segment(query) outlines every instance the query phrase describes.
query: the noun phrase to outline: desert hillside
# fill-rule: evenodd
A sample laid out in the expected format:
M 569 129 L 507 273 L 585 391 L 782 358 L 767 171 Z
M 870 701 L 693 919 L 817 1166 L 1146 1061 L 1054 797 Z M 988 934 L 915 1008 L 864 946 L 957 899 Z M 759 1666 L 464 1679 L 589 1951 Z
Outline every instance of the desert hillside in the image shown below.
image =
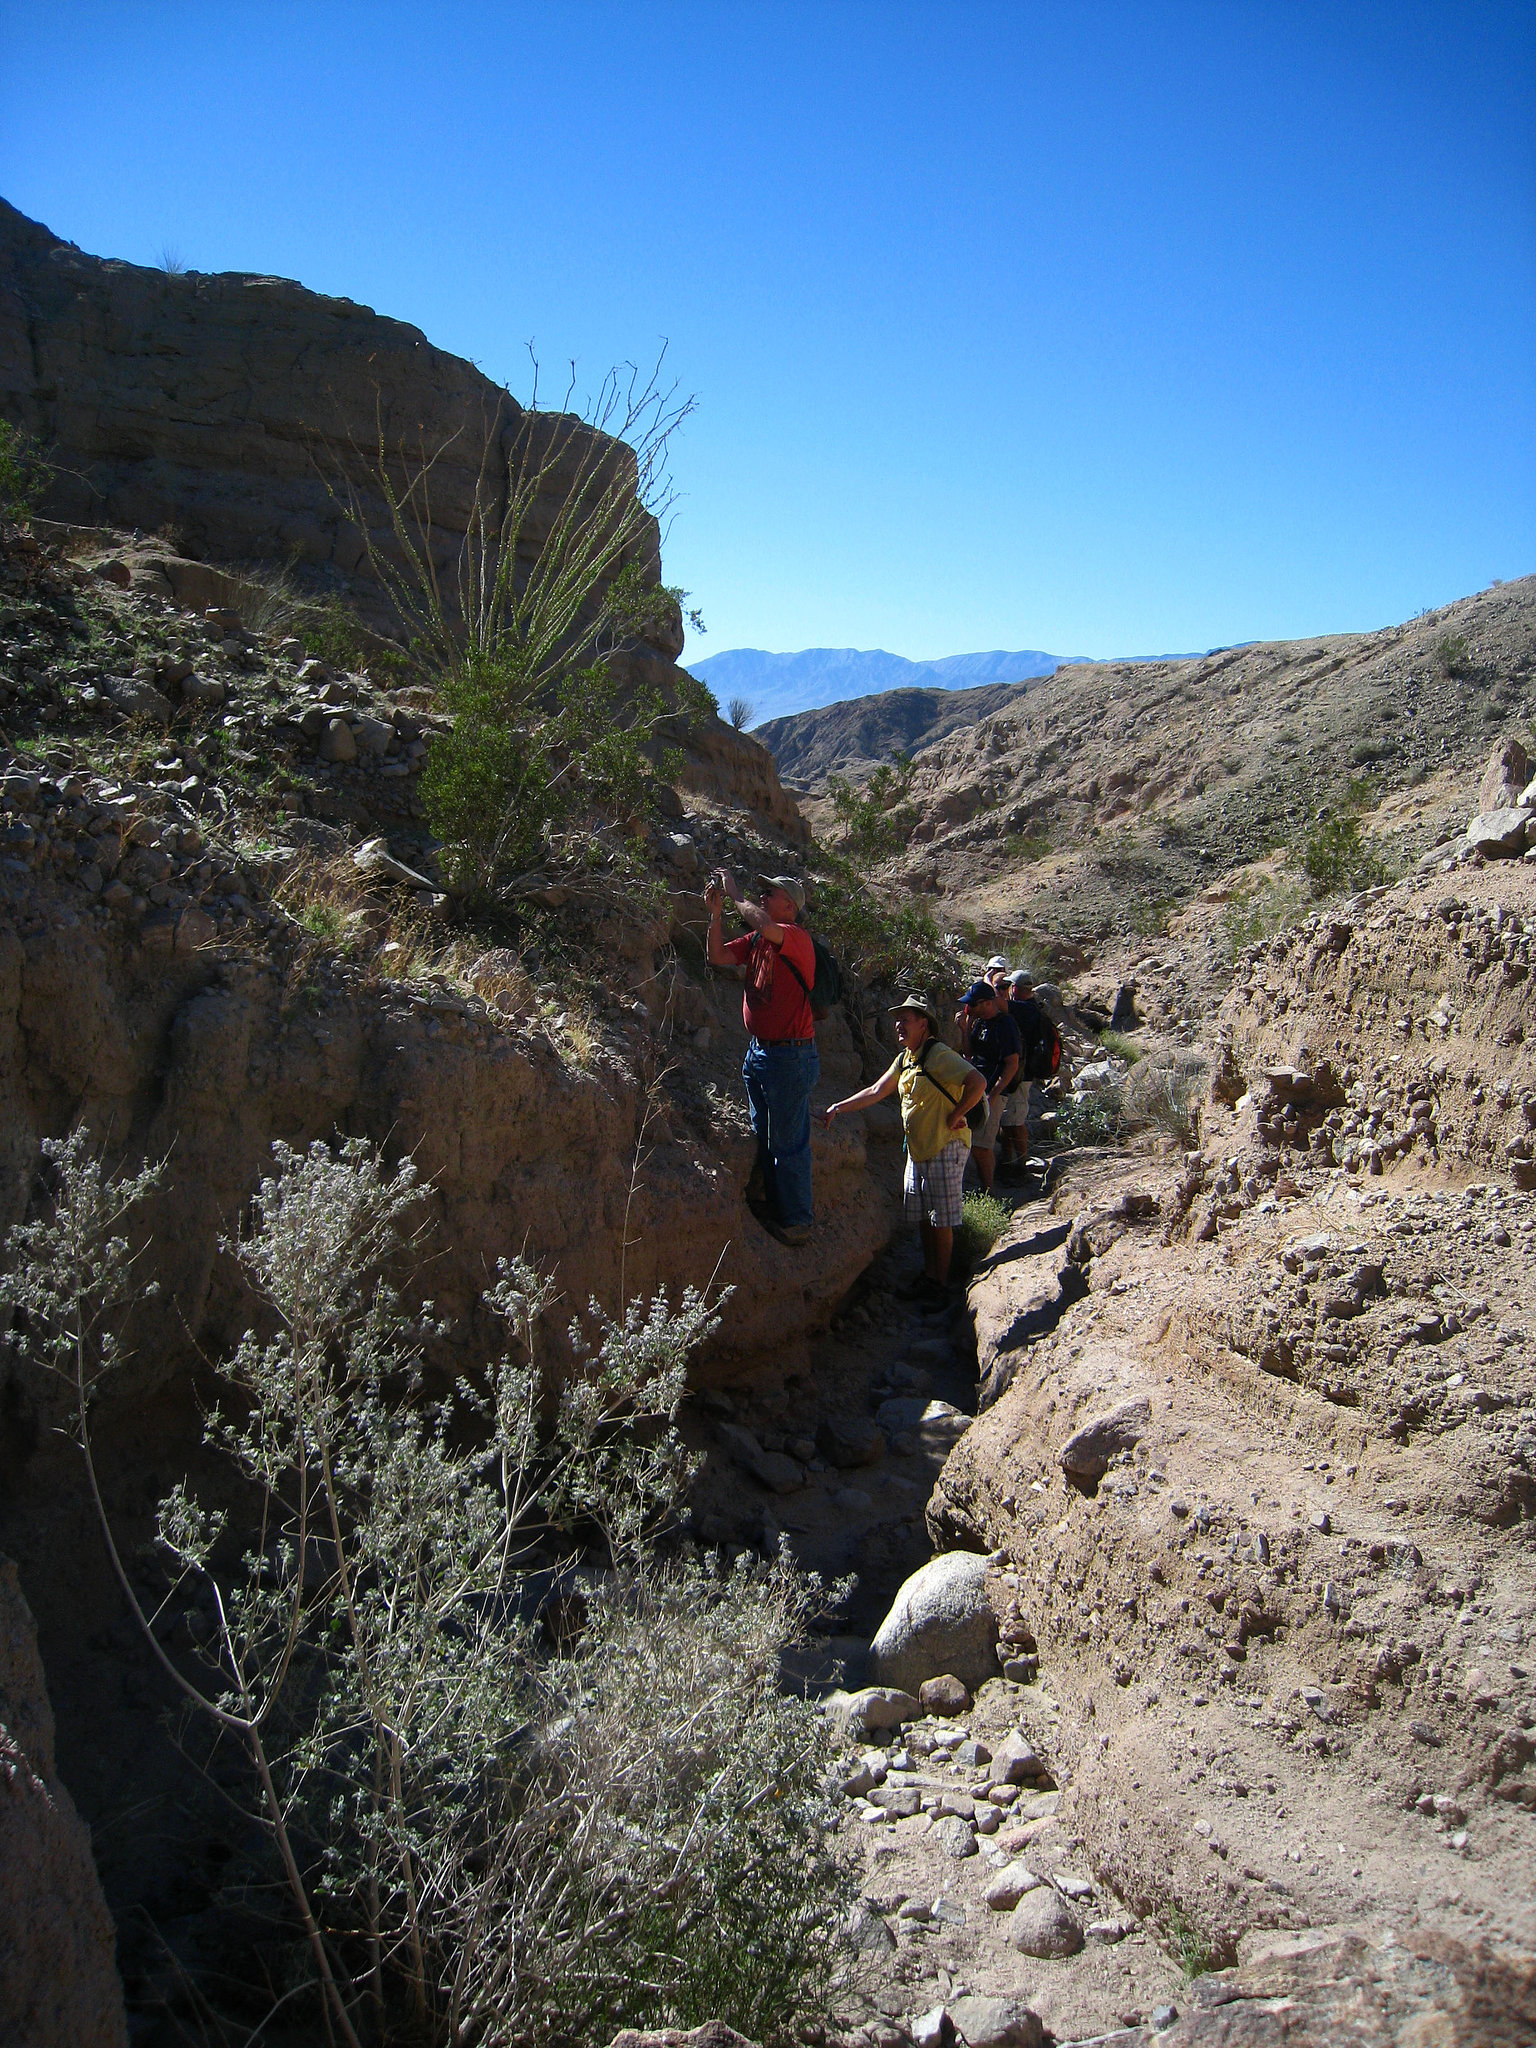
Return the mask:
M 1528 729 L 1536 712 L 1536 578 L 1501 585 L 1380 633 L 1250 646 L 1183 662 L 1069 667 L 920 752 L 886 850 L 893 887 L 941 896 L 944 921 L 1092 946 L 1160 931 L 1167 917 L 1233 872 L 1289 851 L 1298 867 L 1321 816 L 1350 819 L 1388 867 L 1410 862 L 1467 817 L 1467 799 L 1492 740 L 1508 725 Z M 813 798 L 806 809 L 820 830 L 832 829 L 831 807 Z

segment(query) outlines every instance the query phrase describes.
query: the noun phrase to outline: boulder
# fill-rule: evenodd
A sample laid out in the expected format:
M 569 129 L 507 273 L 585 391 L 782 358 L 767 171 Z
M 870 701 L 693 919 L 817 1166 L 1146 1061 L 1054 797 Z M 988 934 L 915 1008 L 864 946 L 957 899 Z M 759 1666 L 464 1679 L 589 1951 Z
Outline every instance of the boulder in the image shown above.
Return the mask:
M 751 1432 L 737 1425 L 722 1423 L 719 1427 L 720 1436 L 730 1449 L 736 1461 L 764 1486 L 775 1493 L 783 1495 L 799 1490 L 806 1482 L 805 1468 L 786 1454 L 765 1451 Z
M 888 1438 L 902 1437 L 905 1441 L 894 1446 L 899 1450 L 910 1449 L 934 1455 L 945 1455 L 969 1428 L 973 1419 L 947 1402 L 908 1396 L 888 1398 L 876 1411 L 875 1422 Z
M 1115 1458 L 1134 1449 L 1151 1425 L 1150 1399 L 1141 1395 L 1125 1401 L 1076 1429 L 1058 1453 L 1058 1461 L 1069 1478 L 1090 1483 L 1101 1478 Z
M 1021 1953 L 1039 1958 L 1062 1958 L 1078 1953 L 1084 1945 L 1082 1928 L 1077 1916 L 1057 1892 L 1046 1884 L 1025 1893 L 1014 1908 L 1007 1937 L 1009 1945 Z
M 974 1829 L 962 1816 L 948 1816 L 941 1821 L 935 1833 L 935 1838 L 942 1852 L 957 1860 L 962 1860 L 978 1853 L 978 1846 Z
M 1522 788 L 1532 777 L 1533 764 L 1522 741 L 1514 734 L 1500 740 L 1494 748 L 1485 767 L 1478 791 L 1477 809 L 1481 814 L 1515 807 L 1523 803 Z
M 917 1698 L 900 1689 L 882 1686 L 869 1686 L 852 1693 L 841 1692 L 830 1695 L 820 1709 L 840 1735 L 857 1739 L 918 1719 L 922 1711 Z
M 195 903 L 184 909 L 175 927 L 173 949 L 177 952 L 195 952 L 213 943 L 217 936 L 217 929 L 211 916 Z
M 952 2001 L 946 2010 L 957 2038 L 969 2048 L 1041 2048 L 1043 2029 L 1040 2015 L 1019 2000 L 968 1994 Z
M 378 836 L 367 840 L 354 851 L 352 856 L 355 868 L 371 878 L 396 881 L 419 890 L 432 890 L 435 886 L 431 880 L 391 855 L 383 838 Z
M 1518 858 L 1525 851 L 1536 812 L 1523 806 L 1511 806 L 1483 812 L 1473 818 L 1467 828 L 1468 845 L 1486 858 Z
M 819 1423 L 816 1434 L 816 1447 L 828 1463 L 840 1469 L 852 1469 L 877 1463 L 885 1455 L 886 1441 L 880 1426 L 867 1418 L 828 1418 Z
M 184 703 L 199 704 L 215 707 L 223 703 L 227 695 L 226 685 L 218 678 L 205 678 L 194 673 L 185 674 L 180 681 L 180 693 Z M 170 679 L 168 671 L 165 678 Z
M 122 1994 L 116 1968 L 114 1931 L 92 1859 L 89 1834 L 55 1773 L 54 1726 L 32 1619 L 10 1558 L 0 1558 L 0 2040 L 32 2048 L 122 2048 L 128 2039 Z
M 151 684 L 138 678 L 107 675 L 101 682 L 100 693 L 124 715 L 147 718 L 162 726 L 168 726 L 173 716 L 173 708 L 169 700 Z
M 383 758 L 394 736 L 392 724 L 368 715 L 355 715 L 351 722 L 352 734 L 359 752 L 372 758 Z
M 885 1919 L 865 1902 L 859 1901 L 853 1908 L 847 1924 L 847 1932 L 853 1947 L 858 1954 L 878 1957 L 895 1951 L 897 1943 Z
M 947 1673 L 924 1681 L 919 1690 L 919 1699 L 925 1712 L 942 1717 L 952 1717 L 966 1712 L 971 1704 L 971 1695 L 962 1682 L 952 1674 Z
M 1018 1730 L 1010 1732 L 1000 1745 L 991 1760 L 988 1773 L 991 1783 L 998 1785 L 1021 1785 L 1039 1777 L 1044 1767 L 1041 1760 L 1028 1741 Z
M 910 1785 L 897 1786 L 888 1783 L 874 1787 L 866 1796 L 868 1804 L 880 1807 L 898 1819 L 915 1817 L 921 1810 L 921 1795 L 916 1786 Z
M 986 1904 L 995 1911 L 1012 1911 L 1026 1895 L 1040 1887 L 1044 1881 L 1023 1862 L 1013 1861 L 1000 1871 L 986 1888 L 984 1895 Z
M 356 761 L 358 748 L 351 727 L 346 719 L 336 715 L 328 720 L 319 742 L 320 757 L 328 763 L 349 764 Z
M 937 1556 L 906 1580 L 870 1646 L 868 1669 L 872 1679 L 916 1693 L 927 1678 L 951 1674 L 973 1691 L 997 1673 L 997 1618 L 988 1592 L 986 1559 L 972 1552 L 957 1551 Z

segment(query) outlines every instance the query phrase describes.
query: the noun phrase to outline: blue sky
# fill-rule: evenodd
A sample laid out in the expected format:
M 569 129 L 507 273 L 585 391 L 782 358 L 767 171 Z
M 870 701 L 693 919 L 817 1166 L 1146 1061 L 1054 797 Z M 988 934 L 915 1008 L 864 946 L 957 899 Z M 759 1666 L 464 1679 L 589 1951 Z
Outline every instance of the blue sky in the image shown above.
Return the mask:
M 277 272 L 400 316 L 525 393 L 526 344 L 589 375 L 660 345 L 700 407 L 678 444 L 667 575 L 690 587 L 710 629 L 696 656 L 735 646 L 880 645 L 919 659 L 988 646 L 1143 653 L 1381 624 L 1536 567 L 1536 5 L 1221 4 L 1034 6 L 773 5 L 309 5 L 0 3 L 0 194 L 90 251 L 151 263 L 168 244 L 193 268 Z

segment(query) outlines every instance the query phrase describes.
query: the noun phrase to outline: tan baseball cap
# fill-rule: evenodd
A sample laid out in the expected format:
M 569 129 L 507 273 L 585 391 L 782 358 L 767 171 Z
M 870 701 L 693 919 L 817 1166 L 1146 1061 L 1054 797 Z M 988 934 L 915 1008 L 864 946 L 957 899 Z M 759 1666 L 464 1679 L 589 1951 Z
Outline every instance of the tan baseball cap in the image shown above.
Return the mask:
M 805 892 L 803 884 L 793 876 L 758 873 L 757 878 L 759 882 L 780 890 L 794 902 L 798 910 L 803 910 L 805 906 Z

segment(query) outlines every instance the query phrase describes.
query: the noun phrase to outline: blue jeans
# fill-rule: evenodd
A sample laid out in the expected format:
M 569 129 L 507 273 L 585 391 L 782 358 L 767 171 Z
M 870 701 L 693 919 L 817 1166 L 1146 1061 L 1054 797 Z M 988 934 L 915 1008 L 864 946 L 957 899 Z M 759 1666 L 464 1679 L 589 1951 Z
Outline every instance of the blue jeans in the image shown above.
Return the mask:
M 811 1225 L 813 1218 L 809 1098 L 819 1074 L 819 1057 L 814 1040 L 763 1045 L 753 1038 L 749 1043 L 742 1070 L 754 1133 L 757 1139 L 758 1163 L 769 1205 L 785 1226 Z

